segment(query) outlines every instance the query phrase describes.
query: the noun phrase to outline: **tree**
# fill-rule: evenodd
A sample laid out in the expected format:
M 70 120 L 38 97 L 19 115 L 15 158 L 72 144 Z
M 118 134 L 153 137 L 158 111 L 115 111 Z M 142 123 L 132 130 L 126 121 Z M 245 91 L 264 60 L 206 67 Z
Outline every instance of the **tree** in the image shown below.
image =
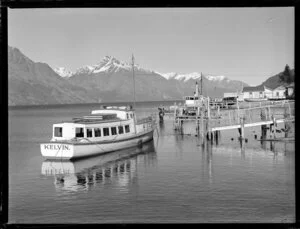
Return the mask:
M 290 67 L 286 64 L 284 71 L 282 73 L 281 72 L 279 76 L 280 82 L 284 82 L 289 84 L 293 81 L 292 79 Z

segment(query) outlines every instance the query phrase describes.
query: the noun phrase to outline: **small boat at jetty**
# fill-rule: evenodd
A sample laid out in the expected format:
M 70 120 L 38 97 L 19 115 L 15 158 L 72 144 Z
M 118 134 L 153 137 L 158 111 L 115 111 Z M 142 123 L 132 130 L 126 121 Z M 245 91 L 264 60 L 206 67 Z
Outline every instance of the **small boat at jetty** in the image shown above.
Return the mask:
M 140 145 L 153 139 L 153 133 L 156 125 L 154 118 L 150 116 L 137 121 L 134 110 L 129 106 L 125 106 L 121 107 L 102 107 L 102 109 L 97 110 L 93 110 L 89 116 L 84 116 L 80 118 L 73 118 L 72 120 L 59 123 L 53 125 L 53 136 L 49 143 L 43 143 L 40 145 L 41 153 L 45 158 L 54 159 L 72 159 L 96 155 Z
M 269 99 L 267 98 L 245 98 L 244 101 L 249 102 L 259 102 L 266 101 Z

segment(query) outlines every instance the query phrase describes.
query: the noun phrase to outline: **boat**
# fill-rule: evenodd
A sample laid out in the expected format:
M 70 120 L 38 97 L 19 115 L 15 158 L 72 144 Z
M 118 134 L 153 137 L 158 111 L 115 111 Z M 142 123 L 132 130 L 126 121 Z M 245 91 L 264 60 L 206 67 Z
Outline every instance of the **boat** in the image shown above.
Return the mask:
M 153 139 L 153 133 L 156 126 L 155 117 L 151 116 L 138 120 L 136 116 L 135 111 L 131 106 L 123 106 L 119 107 L 115 106 L 103 106 L 98 110 L 93 110 L 90 115 L 77 118 L 59 123 L 53 124 L 52 135 L 50 142 L 40 144 L 41 153 L 45 158 L 56 159 L 66 159 L 70 160 L 85 157 L 106 153 L 135 146 L 138 146 Z M 135 103 L 135 95 L 134 97 L 134 105 Z
M 93 110 L 89 116 L 85 116 L 78 118 L 73 118 L 72 120 L 59 123 L 53 125 L 53 132 L 52 139 L 47 143 L 42 143 L 40 146 L 42 155 L 46 158 L 59 159 L 72 159 L 101 154 L 126 148 L 140 145 L 153 139 L 153 134 L 155 127 L 155 121 L 151 116 L 143 119 L 137 120 L 134 110 L 127 106 L 128 107 L 104 107 L 98 110 Z
M 279 101 L 286 100 L 285 96 L 284 98 L 268 98 L 269 101 Z
M 245 98 L 244 101 L 249 102 L 259 102 L 266 101 L 269 99 L 267 98 Z

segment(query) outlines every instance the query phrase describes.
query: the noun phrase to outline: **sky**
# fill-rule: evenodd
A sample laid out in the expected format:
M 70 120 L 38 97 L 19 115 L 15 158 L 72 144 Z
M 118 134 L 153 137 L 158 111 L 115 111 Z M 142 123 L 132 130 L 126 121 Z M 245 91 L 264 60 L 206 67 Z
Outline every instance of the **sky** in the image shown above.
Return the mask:
M 294 69 L 294 7 L 276 7 L 264 8 L 257 8 L 85 8 L 79 9 L 73 8 L 25 9 L 9 9 L 8 16 L 8 45 L 19 48 L 27 57 L 36 62 L 44 62 L 53 67 L 65 67 L 72 71 L 85 65 L 92 65 L 100 62 L 106 55 L 113 56 L 121 61 L 130 62 L 132 53 L 134 54 L 136 63 L 145 68 L 162 73 L 175 72 L 182 74 L 196 72 L 212 75 L 223 75 L 234 80 L 240 80 L 254 86 L 260 84 L 269 77 L 283 71 L 286 64 Z

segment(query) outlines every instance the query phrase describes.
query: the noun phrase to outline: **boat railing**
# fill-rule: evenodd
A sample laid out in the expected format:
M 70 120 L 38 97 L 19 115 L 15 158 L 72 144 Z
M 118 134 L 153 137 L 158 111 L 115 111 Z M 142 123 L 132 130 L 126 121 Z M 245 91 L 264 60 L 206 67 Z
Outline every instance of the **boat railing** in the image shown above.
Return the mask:
M 151 123 L 153 120 L 151 116 L 148 117 L 140 119 L 137 120 L 136 124 L 139 125 L 140 124 Z

